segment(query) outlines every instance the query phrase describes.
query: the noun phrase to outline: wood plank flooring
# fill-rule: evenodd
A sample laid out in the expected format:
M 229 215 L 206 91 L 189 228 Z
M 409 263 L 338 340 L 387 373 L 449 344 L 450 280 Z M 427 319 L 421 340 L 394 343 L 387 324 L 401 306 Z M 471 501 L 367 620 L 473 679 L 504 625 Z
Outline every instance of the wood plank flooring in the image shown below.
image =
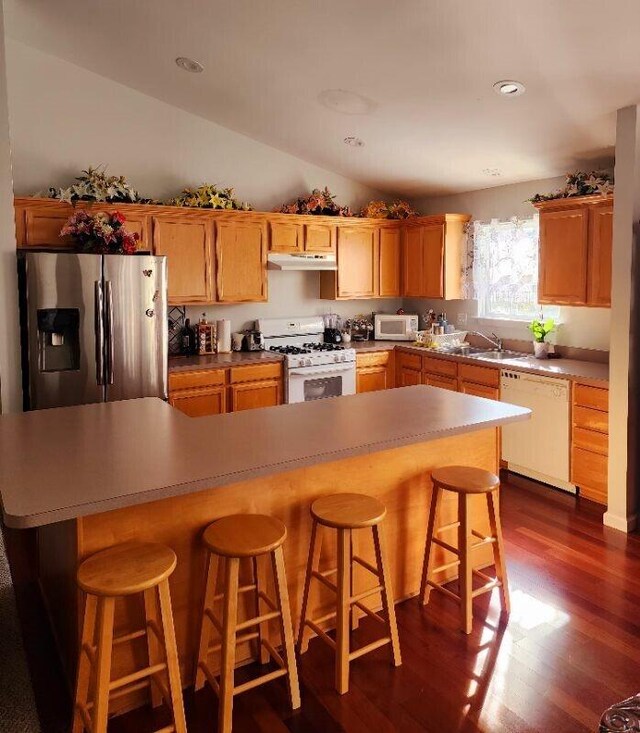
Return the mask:
M 627 536 L 601 526 L 601 507 L 511 476 L 504 484 L 502 510 L 513 611 L 507 624 L 500 624 L 498 590 L 476 601 L 473 633 L 468 637 L 459 632 L 457 606 L 434 591 L 430 605 L 424 610 L 414 598 L 396 606 L 404 665 L 392 668 L 387 646 L 352 663 L 350 693 L 340 697 L 333 689 L 333 656 L 331 650 L 315 638 L 300 662 L 302 708 L 294 713 L 288 709 L 285 685 L 277 682 L 235 698 L 234 733 L 393 733 L 456 733 L 596 733 L 603 710 L 640 690 L 640 535 Z M 52 688 L 43 683 L 46 669 L 55 677 L 56 665 L 41 638 L 36 648 L 27 648 L 45 733 L 62 731 L 66 723 L 59 704 L 47 703 Z M 216 731 L 217 701 L 207 687 L 196 694 L 185 692 L 189 733 Z M 111 721 L 112 733 L 146 733 L 169 723 L 163 712 L 151 714 L 146 708 Z M 380 632 L 365 619 L 353 637 L 354 646 L 369 642 Z M 28 637 L 34 617 L 33 608 L 22 620 Z M 255 666 L 238 672 L 239 678 L 262 670 Z

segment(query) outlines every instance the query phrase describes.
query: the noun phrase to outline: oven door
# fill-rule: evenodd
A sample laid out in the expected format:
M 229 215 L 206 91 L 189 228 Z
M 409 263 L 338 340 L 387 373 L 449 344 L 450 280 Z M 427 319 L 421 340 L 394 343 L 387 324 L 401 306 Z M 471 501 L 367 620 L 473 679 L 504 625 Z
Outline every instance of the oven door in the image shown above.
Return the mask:
M 291 403 L 304 402 L 333 397 L 355 394 L 356 390 L 356 371 L 354 362 L 340 364 L 312 367 L 293 368 L 288 371 L 286 402 Z

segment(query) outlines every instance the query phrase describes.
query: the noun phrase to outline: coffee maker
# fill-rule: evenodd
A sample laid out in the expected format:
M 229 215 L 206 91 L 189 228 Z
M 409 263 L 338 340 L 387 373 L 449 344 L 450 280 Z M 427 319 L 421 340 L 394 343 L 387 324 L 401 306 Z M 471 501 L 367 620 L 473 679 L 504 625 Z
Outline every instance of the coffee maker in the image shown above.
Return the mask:
M 342 342 L 341 327 L 341 320 L 339 315 L 335 314 L 328 314 L 323 316 L 324 324 L 324 343 L 338 344 Z

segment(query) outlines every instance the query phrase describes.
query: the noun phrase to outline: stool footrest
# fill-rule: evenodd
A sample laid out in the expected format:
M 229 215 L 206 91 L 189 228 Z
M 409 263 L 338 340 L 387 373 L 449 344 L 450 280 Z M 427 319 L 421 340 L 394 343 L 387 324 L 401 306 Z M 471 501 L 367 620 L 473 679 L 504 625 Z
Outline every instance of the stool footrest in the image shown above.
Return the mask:
M 349 660 L 352 661 L 391 642 L 390 637 L 382 637 L 382 638 L 368 644 L 360 648 L 349 653 Z
M 287 669 L 279 669 L 248 681 L 240 685 L 234 687 L 233 692 L 234 696 L 262 685 L 288 674 Z
M 136 640 L 134 639 L 145 637 L 147 632 L 146 629 L 142 629 L 114 638 L 111 644 L 114 646 L 131 641 Z
M 366 569 L 378 578 L 380 574 L 378 569 L 373 565 L 359 556 L 354 555 L 352 558 L 352 562 L 356 562 Z
M 440 584 L 430 580 L 427 580 L 427 584 L 434 589 L 438 590 L 449 597 L 459 602 L 461 601 L 460 596 L 451 591 Z
M 117 690 L 133 682 L 150 677 L 167 669 L 167 665 L 163 662 L 158 664 L 149 666 L 125 676 L 114 680 L 109 683 L 109 691 Z
M 455 555 L 459 555 L 460 553 L 458 549 L 450 544 L 439 539 L 433 536 L 432 542 L 447 550 Z
M 311 628 L 315 633 L 333 649 L 336 650 L 336 644 L 334 640 L 314 621 L 310 619 L 305 620 L 305 624 Z
M 449 569 L 453 567 L 459 566 L 461 561 L 458 559 L 453 561 L 452 561 L 439 566 L 431 570 L 432 573 L 437 573 L 442 572 Z
M 361 592 L 353 596 L 349 600 L 350 604 L 354 604 L 372 595 L 379 593 L 383 591 L 383 585 L 379 585 Z
M 485 537 L 481 535 L 482 539 L 480 541 L 470 545 L 470 550 L 474 550 L 477 548 L 496 543 L 496 537 Z
M 259 637 L 259 632 L 252 632 L 250 633 L 244 634 L 236 636 L 235 640 L 235 644 L 237 645 L 251 641 Z M 221 641 L 208 647 L 208 654 L 218 651 L 220 651 L 222 646 Z
M 199 666 L 206 678 L 211 687 L 218 696 L 220 689 L 219 684 L 216 678 L 210 670 L 206 662 L 200 662 Z
M 441 526 L 435 531 L 439 533 L 450 530 L 451 529 L 456 528 L 460 526 L 460 521 L 456 521 L 442 526 Z
M 256 590 L 256 584 L 251 584 L 247 585 L 238 587 L 238 593 L 245 593 Z M 224 594 L 219 594 L 214 596 L 213 600 L 216 602 L 221 600 L 224 598 Z
M 282 669 L 286 668 L 286 663 L 275 648 L 269 641 L 268 639 L 262 639 L 261 641 L 262 645 L 266 648 L 271 657 L 278 665 Z
M 249 619 L 236 625 L 236 631 L 240 631 L 250 627 L 255 626 L 267 621 L 277 618 L 281 615 L 279 611 L 272 611 L 267 613 L 260 616 Z
M 90 716 L 88 707 L 79 703 L 74 704 L 76 708 L 80 713 L 87 733 L 92 733 L 93 729 L 92 721 Z
M 268 607 L 273 611 L 277 611 L 277 605 L 262 591 L 258 591 L 258 597 L 263 600 Z
M 498 579 L 494 579 L 489 582 L 483 586 L 471 592 L 472 599 L 485 593 L 489 592 L 498 587 L 502 585 Z
M 383 618 L 378 614 L 370 609 L 359 601 L 355 601 L 353 605 L 355 605 L 359 609 L 376 621 L 386 626 L 386 622 L 384 618 Z
M 337 586 L 326 578 L 324 574 L 317 571 L 313 571 L 311 576 L 318 580 L 331 590 L 337 594 Z

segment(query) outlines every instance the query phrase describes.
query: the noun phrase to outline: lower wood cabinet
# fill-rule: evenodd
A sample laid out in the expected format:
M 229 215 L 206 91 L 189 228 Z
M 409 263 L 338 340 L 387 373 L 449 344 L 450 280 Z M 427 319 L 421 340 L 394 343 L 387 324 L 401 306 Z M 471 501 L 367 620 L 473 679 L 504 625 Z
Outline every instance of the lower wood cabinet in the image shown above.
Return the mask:
M 231 399 L 230 406 L 230 411 L 234 412 L 244 410 L 278 405 L 282 403 L 282 380 L 261 380 L 254 383 L 250 383 L 235 385 L 231 385 L 230 390 Z
M 608 389 L 574 382 L 572 394 L 571 482 L 579 488 L 580 495 L 601 504 L 608 504 Z
M 393 369 L 393 352 L 386 351 L 372 352 L 356 355 L 356 389 L 357 393 L 376 391 L 387 389 L 394 386 Z
M 460 380 L 459 387 L 459 391 L 466 394 L 495 400 L 499 400 L 500 396 L 499 388 L 491 387 L 485 385 L 472 383 L 466 381 Z
M 438 374 L 428 373 L 430 372 L 423 372 L 423 384 L 430 386 L 446 389 L 453 391 L 458 391 L 458 385 L 456 377 L 449 377 Z
M 222 414 L 226 412 L 226 389 L 224 386 L 207 388 L 180 390 L 169 394 L 169 404 L 191 417 L 200 417 L 208 415 Z
M 396 386 L 400 387 L 417 385 L 422 384 L 422 357 L 418 354 L 401 351 L 396 351 Z

